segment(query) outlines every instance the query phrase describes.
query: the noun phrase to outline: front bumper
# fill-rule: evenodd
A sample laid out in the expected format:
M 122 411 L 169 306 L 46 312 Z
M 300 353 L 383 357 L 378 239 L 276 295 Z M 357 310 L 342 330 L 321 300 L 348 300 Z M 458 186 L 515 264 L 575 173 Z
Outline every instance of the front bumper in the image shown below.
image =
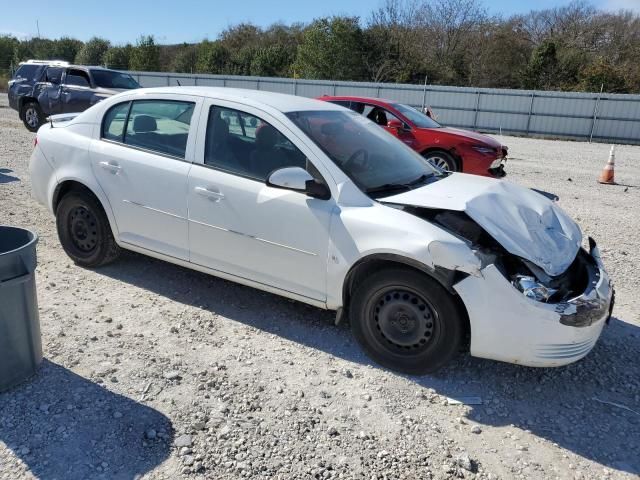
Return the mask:
M 484 268 L 479 277 L 469 276 L 454 286 L 466 306 L 471 326 L 471 338 L 470 353 L 475 356 L 535 367 L 548 367 L 565 365 L 581 359 L 588 354 L 596 343 L 605 324 L 609 320 L 613 304 L 614 291 L 609 278 L 602 265 L 597 248 L 593 241 L 590 253 L 594 262 L 588 287 L 583 294 L 566 302 L 554 303 L 541 303 L 526 297 L 512 285 L 493 264 Z

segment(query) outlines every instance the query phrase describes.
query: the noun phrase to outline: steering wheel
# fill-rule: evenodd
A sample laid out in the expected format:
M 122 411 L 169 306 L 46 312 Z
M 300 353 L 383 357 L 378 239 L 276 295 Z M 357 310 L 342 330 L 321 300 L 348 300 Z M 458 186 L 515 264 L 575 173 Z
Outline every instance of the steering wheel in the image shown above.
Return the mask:
M 343 167 L 347 168 L 351 163 L 355 163 L 355 160 L 360 156 L 362 156 L 362 161 L 361 165 L 360 165 L 362 169 L 366 169 L 368 163 L 369 155 L 367 149 L 361 148 L 357 150 L 343 163 Z

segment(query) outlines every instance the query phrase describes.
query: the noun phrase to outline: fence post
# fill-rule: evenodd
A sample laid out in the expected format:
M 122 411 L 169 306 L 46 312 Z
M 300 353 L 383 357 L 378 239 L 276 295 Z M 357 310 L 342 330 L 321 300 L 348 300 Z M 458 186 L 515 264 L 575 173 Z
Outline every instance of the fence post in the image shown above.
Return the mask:
M 198 77 L 196 76 L 194 76 L 194 86 L 198 86 Z
M 333 96 L 337 95 L 336 94 L 336 90 L 337 86 L 336 83 L 333 83 Z
M 526 134 L 528 135 L 529 134 L 531 118 L 532 118 L 535 94 L 533 91 L 531 94 L 531 98 L 529 108 L 527 123 L 526 130 Z
M 380 90 L 381 88 L 379 84 L 378 83 L 377 88 L 376 98 L 380 98 Z
M 293 95 L 297 95 L 297 80 L 295 77 L 293 80 Z
M 480 100 L 481 92 L 482 91 L 478 90 L 477 93 L 475 108 L 475 112 L 474 119 L 473 128 L 475 129 L 477 126 L 477 121 L 478 117 Z
M 223 87 L 226 87 L 226 78 L 224 78 L 222 79 L 223 83 Z
M 170 75 L 167 75 L 167 86 L 170 86 Z
M 595 129 L 595 128 L 597 121 L 597 117 L 599 104 L 603 89 L 604 84 L 602 84 L 600 92 L 597 97 L 594 106 L 593 118 L 592 123 L 591 129 L 589 137 L 589 143 L 591 143 Z
M 256 89 L 259 90 L 260 90 L 260 79 L 257 79 L 256 82 Z

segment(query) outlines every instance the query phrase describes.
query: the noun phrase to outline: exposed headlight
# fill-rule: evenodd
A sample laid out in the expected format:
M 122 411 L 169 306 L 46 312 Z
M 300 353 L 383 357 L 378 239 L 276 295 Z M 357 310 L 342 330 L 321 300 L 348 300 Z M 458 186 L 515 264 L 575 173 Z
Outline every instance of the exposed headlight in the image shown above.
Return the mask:
M 546 287 L 531 276 L 520 275 L 516 275 L 512 283 L 519 290 L 528 298 L 541 302 L 547 302 L 551 296 L 559 290 Z
M 494 148 L 476 145 L 475 146 L 471 146 L 472 149 L 480 153 L 485 154 L 489 154 L 496 153 L 496 151 Z

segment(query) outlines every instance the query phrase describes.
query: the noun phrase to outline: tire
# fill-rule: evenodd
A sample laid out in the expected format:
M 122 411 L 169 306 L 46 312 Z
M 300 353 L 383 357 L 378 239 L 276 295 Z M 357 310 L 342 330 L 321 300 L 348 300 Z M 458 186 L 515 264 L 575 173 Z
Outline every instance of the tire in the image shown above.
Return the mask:
M 37 102 L 33 101 L 25 102 L 20 111 L 20 116 L 25 126 L 28 130 L 32 132 L 36 132 L 45 120 L 45 116 L 41 108 Z
M 459 171 L 458 164 L 451 154 L 441 150 L 431 151 L 424 154 L 423 156 L 427 161 L 440 168 L 449 171 L 454 172 Z
M 108 219 L 100 203 L 92 194 L 82 191 L 75 190 L 68 193 L 61 199 L 56 210 L 56 223 L 58 234 L 62 247 L 70 258 L 78 265 L 91 268 L 103 266 L 115 260 L 120 255 L 120 248 L 115 241 Z
M 379 364 L 390 369 L 405 373 L 420 375 L 433 372 L 440 368 L 459 352 L 464 332 L 464 322 L 459 308 L 451 295 L 438 282 L 424 274 L 407 269 L 395 268 L 380 271 L 370 276 L 357 286 L 350 303 L 351 328 L 356 339 L 368 355 Z

